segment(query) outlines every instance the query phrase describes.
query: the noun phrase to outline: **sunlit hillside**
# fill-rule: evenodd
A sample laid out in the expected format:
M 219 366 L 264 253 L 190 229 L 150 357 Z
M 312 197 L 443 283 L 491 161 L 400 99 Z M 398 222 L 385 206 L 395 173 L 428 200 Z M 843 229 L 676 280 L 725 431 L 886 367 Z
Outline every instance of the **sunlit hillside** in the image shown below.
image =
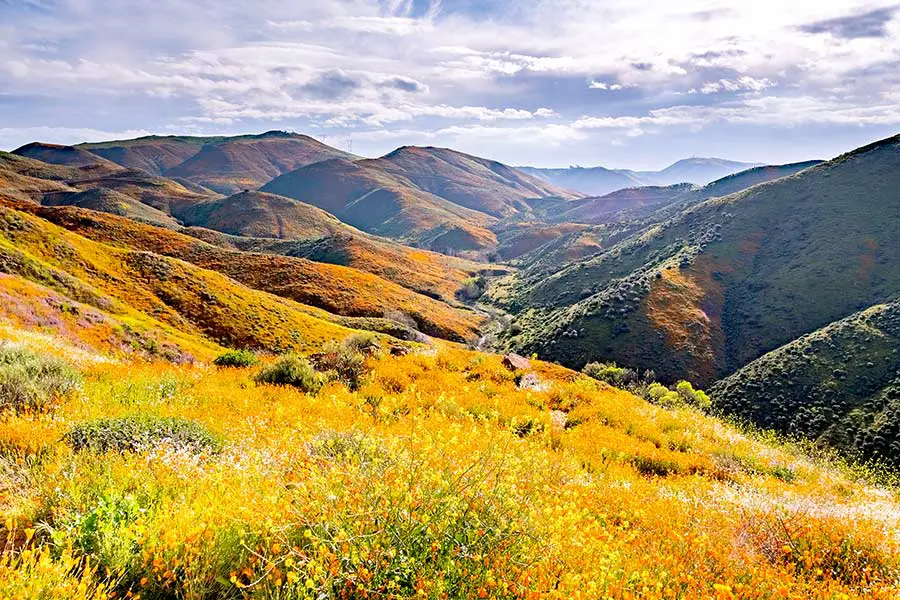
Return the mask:
M 298 359 L 247 367 L 130 362 L 5 326 L 0 356 L 5 387 L 18 366 L 39 359 L 61 393 L 26 406 L 4 399 L 0 450 L 0 536 L 6 540 L 0 571 L 0 595 L 6 598 L 447 598 L 895 598 L 898 593 L 898 505 L 893 493 L 790 447 L 754 439 L 689 407 L 659 408 L 589 377 L 536 361 L 522 370 L 508 370 L 498 357 L 440 346 L 386 344 L 357 334 L 310 357 L 323 373 Z

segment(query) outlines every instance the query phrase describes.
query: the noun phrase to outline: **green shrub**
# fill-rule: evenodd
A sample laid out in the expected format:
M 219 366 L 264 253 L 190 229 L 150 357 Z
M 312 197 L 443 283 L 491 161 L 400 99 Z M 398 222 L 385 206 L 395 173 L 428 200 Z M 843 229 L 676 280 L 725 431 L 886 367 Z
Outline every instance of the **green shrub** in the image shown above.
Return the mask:
M 261 370 L 255 378 L 255 382 L 263 384 L 293 386 L 307 393 L 317 394 L 324 384 L 323 378 L 306 359 L 292 354 L 288 354 L 279 359 L 276 363 Z
M 346 349 L 352 352 L 358 352 L 367 355 L 372 355 L 380 352 L 380 347 L 377 336 L 370 332 L 362 332 L 348 336 L 341 345 Z
M 619 367 L 614 363 L 604 363 L 594 362 L 586 365 L 582 370 L 583 373 L 597 380 L 602 381 L 616 387 L 624 388 L 638 381 L 639 377 L 635 370 Z
M 673 408 L 683 405 L 682 397 L 676 392 L 672 391 L 664 385 L 655 382 L 648 385 L 646 399 L 651 402 L 665 408 Z
M 54 402 L 72 393 L 80 387 L 82 380 L 80 373 L 67 363 L 54 357 L 38 355 L 26 350 L 0 346 L 0 412 L 42 412 L 50 409 Z
M 214 364 L 221 367 L 250 367 L 258 364 L 258 358 L 253 352 L 246 350 L 231 350 L 219 356 L 214 360 Z
M 691 383 L 683 380 L 678 383 L 675 390 L 685 404 L 702 409 L 708 409 L 711 405 L 711 401 L 708 395 L 701 390 L 694 389 Z
M 177 417 L 162 417 L 147 415 L 133 415 L 121 417 L 96 419 L 75 425 L 63 438 L 75 450 L 89 450 L 100 453 L 111 452 L 142 452 L 160 445 L 169 445 L 180 450 L 187 450 L 198 453 L 205 452 L 217 452 L 221 447 L 221 441 L 200 423 Z
M 366 353 L 372 353 L 371 340 L 367 339 L 363 333 L 349 337 L 342 345 L 332 341 L 325 345 L 322 352 L 310 357 L 315 369 L 328 374 L 331 379 L 339 381 L 343 383 L 353 390 L 358 389 L 363 379 L 370 371 L 366 364 Z M 377 341 L 374 347 L 377 348 Z

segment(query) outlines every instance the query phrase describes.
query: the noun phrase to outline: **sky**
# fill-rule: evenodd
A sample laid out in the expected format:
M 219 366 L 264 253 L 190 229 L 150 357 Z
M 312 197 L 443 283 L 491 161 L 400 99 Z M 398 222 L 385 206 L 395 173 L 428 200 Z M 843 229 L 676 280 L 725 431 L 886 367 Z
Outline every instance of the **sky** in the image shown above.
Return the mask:
M 656 169 L 688 156 L 713 156 L 751 162 L 780 163 L 832 156 L 900 131 L 900 5 L 897 1 L 811 0 L 141 0 L 0 0 L 0 149 L 11 149 L 35 140 L 66 144 L 156 134 L 254 134 L 273 129 L 297 131 L 365 156 L 378 156 L 402 145 L 444 146 L 518 165 L 565 167 L 571 165 Z

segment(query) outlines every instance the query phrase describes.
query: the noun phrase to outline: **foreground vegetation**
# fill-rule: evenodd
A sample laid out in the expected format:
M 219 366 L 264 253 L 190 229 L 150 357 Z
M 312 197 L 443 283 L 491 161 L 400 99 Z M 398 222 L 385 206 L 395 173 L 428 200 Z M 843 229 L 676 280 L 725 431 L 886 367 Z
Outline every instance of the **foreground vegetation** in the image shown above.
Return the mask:
M 254 360 L 223 360 L 226 366 L 115 362 L 56 344 L 41 346 L 7 328 L 21 358 L 56 353 L 82 373 L 78 385 L 59 394 L 56 402 L 28 411 L 4 411 L 0 435 L 0 597 L 65 599 L 366 598 L 896 598 L 898 594 L 898 504 L 893 492 L 858 481 L 839 468 L 814 462 L 794 449 L 754 440 L 680 402 L 666 410 L 590 377 L 534 360 L 527 371 L 510 371 L 498 357 L 441 346 L 388 346 L 374 335 L 356 335 L 308 356 Z M 599 365 L 593 375 L 620 376 Z

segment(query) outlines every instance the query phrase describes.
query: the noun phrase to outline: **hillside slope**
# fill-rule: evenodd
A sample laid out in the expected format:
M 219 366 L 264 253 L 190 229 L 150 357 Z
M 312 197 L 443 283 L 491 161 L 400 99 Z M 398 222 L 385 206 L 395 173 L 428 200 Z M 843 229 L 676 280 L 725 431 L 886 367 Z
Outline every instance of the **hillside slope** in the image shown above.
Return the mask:
M 553 185 L 498 162 L 442 148 L 406 146 L 398 149 L 379 159 L 366 161 L 367 165 L 381 169 L 413 184 L 420 189 L 450 201 L 461 206 L 500 218 L 531 211 L 526 199 L 549 198 L 573 199 L 581 195 Z
M 285 196 L 314 205 L 336 216 L 342 221 L 364 231 L 397 239 L 401 241 L 437 251 L 452 252 L 482 252 L 496 247 L 496 236 L 487 229 L 497 218 L 458 205 L 418 188 L 410 182 L 387 172 L 370 161 L 353 162 L 339 159 L 314 164 L 280 176 L 263 187 L 261 191 Z
M 900 465 L 900 349 L 900 300 L 875 306 L 836 322 L 762 356 L 713 386 L 711 393 L 719 409 L 758 424 L 762 427 L 819 440 L 846 451 L 856 451 L 864 458 Z
M 202 228 L 186 227 L 181 232 L 226 249 L 299 257 L 319 262 L 345 266 L 376 275 L 421 294 L 446 301 L 453 301 L 465 282 L 487 269 L 498 271 L 509 271 L 501 266 L 474 262 L 434 252 L 409 247 L 381 238 L 364 234 L 347 226 L 347 232 L 299 241 L 233 236 Z
M 177 260 L 145 252 L 117 248 L 89 240 L 32 215 L 0 205 L 0 271 L 32 282 L 78 302 L 112 314 L 137 311 L 188 335 L 197 335 L 225 345 L 241 347 L 296 349 L 319 347 L 325 340 L 344 337 L 350 330 L 335 323 L 327 312 L 246 287 L 220 274 Z M 102 217 L 102 213 L 87 213 Z M 285 332 L 296 332 L 286 337 Z
M 345 267 L 314 262 L 300 258 L 225 250 L 177 232 L 131 222 L 122 218 L 74 209 L 56 209 L 22 206 L 20 207 L 84 237 L 111 246 L 177 258 L 202 268 L 221 273 L 247 286 L 342 316 L 382 318 L 386 315 L 401 313 L 414 320 L 424 333 L 459 341 L 474 337 L 483 318 L 476 313 L 451 307 L 439 301 L 413 292 L 396 284 L 373 275 Z
M 349 154 L 328 146 L 308 136 L 279 131 L 270 131 L 263 134 L 221 137 L 152 136 L 128 140 L 82 144 L 76 147 L 78 151 L 89 152 L 125 167 L 144 170 L 149 173 L 187 181 L 228 196 L 246 189 L 255 190 L 277 176 L 315 162 L 335 158 L 356 158 Z
M 292 240 L 315 239 L 341 233 L 348 234 L 355 231 L 330 214 L 316 207 L 282 196 L 260 192 L 243 192 L 224 198 L 194 204 L 177 213 L 185 226 L 206 228 L 237 236 L 284 239 Z
M 893 242 L 900 237 L 900 222 L 883 217 L 900 211 L 900 138 L 894 136 L 799 173 L 691 207 L 679 215 L 614 244 L 593 257 L 529 281 L 527 285 L 507 287 L 497 301 L 522 311 L 523 334 L 509 342 L 517 348 L 577 365 L 594 358 L 609 358 L 642 368 L 656 369 L 666 379 L 687 376 L 705 385 L 728 374 L 769 351 L 861 309 L 885 300 L 900 289 L 900 246 Z

